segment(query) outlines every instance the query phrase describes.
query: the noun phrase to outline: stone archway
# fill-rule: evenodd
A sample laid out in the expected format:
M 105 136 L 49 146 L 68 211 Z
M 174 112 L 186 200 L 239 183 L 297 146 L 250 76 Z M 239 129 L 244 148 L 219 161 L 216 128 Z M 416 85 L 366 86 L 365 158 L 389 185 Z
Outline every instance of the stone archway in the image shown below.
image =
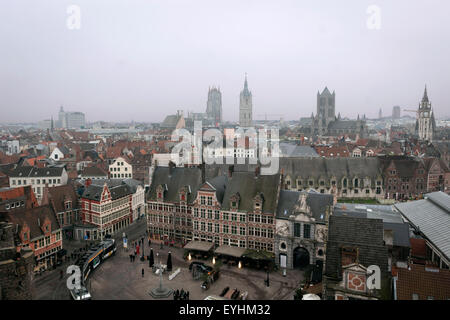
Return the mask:
M 294 249 L 293 254 L 293 268 L 303 268 L 310 264 L 310 255 L 307 249 L 306 249 L 302 247 L 298 247 Z

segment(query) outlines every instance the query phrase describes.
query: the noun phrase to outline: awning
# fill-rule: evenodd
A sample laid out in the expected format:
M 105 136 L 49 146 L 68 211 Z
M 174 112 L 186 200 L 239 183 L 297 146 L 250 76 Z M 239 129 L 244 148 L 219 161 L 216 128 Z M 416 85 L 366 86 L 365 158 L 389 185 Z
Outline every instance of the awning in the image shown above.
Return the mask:
M 235 257 L 240 258 L 246 250 L 245 248 L 237 247 L 226 245 L 222 245 L 215 250 L 215 254 L 225 255 Z
M 183 249 L 192 250 L 208 252 L 213 248 L 214 244 L 215 243 L 204 241 L 191 241 L 185 245 Z

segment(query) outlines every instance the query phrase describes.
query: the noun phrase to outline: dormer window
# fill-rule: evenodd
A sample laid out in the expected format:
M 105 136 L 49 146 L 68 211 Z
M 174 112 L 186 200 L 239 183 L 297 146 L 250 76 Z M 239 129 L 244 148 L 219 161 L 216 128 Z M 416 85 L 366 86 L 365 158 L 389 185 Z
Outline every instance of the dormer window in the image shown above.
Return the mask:
M 29 233 L 25 232 L 23 234 L 23 240 L 26 241 L 28 240 L 28 234 Z
M 45 232 L 49 232 L 49 226 L 48 223 L 45 227 Z
M 71 208 L 71 201 L 67 201 L 66 200 L 65 205 L 66 210 L 70 210 Z M 105 195 L 105 199 L 107 199 L 107 195 Z

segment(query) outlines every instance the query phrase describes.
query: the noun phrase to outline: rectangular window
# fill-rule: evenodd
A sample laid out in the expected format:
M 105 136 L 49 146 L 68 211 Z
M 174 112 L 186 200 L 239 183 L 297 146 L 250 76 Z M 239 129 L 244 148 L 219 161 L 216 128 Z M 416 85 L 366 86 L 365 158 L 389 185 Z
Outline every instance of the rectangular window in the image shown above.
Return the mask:
M 302 226 L 298 223 L 294 223 L 294 236 L 297 237 L 301 237 L 300 231 L 301 227 Z
M 310 237 L 311 226 L 307 224 L 305 224 L 304 227 L 304 238 L 309 239 Z

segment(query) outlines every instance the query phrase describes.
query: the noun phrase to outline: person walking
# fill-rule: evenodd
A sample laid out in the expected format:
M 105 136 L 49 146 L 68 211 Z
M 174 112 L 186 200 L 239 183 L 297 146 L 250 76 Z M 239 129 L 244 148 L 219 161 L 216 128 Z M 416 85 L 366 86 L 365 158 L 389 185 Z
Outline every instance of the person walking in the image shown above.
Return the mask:
M 142 268 L 142 277 L 144 277 L 144 268 Z

